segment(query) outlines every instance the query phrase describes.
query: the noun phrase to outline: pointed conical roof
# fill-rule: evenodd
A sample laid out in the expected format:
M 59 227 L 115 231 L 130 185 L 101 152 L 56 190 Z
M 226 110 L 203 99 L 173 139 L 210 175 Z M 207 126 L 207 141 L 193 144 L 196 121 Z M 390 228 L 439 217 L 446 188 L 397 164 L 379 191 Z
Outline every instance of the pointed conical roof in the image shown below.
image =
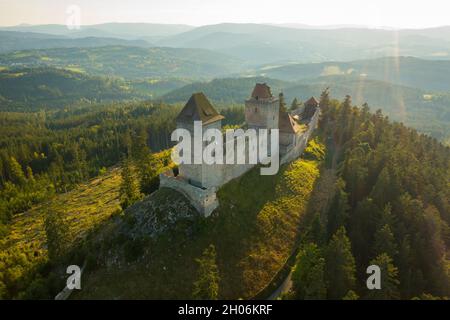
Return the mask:
M 175 121 L 187 122 L 200 121 L 204 124 L 211 123 L 223 119 L 224 117 L 218 113 L 203 93 L 199 92 L 200 93 L 194 93 L 188 101 L 177 117 Z

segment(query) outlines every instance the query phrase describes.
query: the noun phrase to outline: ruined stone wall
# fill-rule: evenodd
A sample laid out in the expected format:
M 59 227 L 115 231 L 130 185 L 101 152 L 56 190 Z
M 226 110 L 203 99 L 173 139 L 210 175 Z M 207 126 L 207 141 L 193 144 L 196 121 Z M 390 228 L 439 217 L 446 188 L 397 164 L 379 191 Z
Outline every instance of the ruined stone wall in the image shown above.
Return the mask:
M 320 114 L 320 109 L 316 109 L 316 111 L 308 125 L 308 129 L 304 133 L 297 137 L 297 142 L 294 148 L 292 149 L 280 159 L 280 164 L 284 164 L 293 161 L 299 157 L 300 157 L 307 145 L 310 137 L 313 132 L 317 127 Z
M 218 164 L 208 165 L 205 164 L 201 165 L 180 165 L 180 175 L 175 178 L 171 172 L 167 172 L 160 175 L 160 187 L 165 187 L 174 189 L 185 195 L 191 202 L 194 207 L 202 214 L 207 217 L 218 207 L 219 203 L 216 194 L 217 190 L 223 185 L 232 180 L 241 176 L 255 166 L 255 164 Z M 308 126 L 307 130 L 301 134 L 291 138 L 295 142 L 293 147 L 286 150 L 287 154 L 281 155 L 280 164 L 288 163 L 300 157 L 307 145 L 310 136 L 317 127 L 320 113 L 320 109 L 317 109 Z M 235 152 L 235 158 L 237 155 L 237 146 L 233 140 L 233 145 L 224 141 L 224 153 L 227 148 L 234 148 Z M 201 183 L 200 186 L 191 185 L 193 181 L 197 181 Z M 247 160 L 248 162 L 248 148 L 245 149 Z
M 160 174 L 160 188 L 164 187 L 173 189 L 181 193 L 187 197 L 198 212 L 207 217 L 217 208 L 219 203 L 216 195 L 217 189 L 215 188 L 204 189 L 191 185 L 187 181 L 180 177 L 174 177 L 172 172 L 170 171 Z
M 285 145 L 289 145 L 293 143 L 294 142 L 293 138 L 293 134 L 282 132 L 280 132 L 279 135 L 280 144 Z

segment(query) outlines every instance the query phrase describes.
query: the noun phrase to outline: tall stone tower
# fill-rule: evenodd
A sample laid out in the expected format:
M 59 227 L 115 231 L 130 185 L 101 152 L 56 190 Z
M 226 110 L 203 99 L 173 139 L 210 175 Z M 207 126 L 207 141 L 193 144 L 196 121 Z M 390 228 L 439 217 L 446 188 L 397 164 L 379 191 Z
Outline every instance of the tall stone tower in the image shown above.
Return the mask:
M 273 97 L 270 87 L 265 83 L 258 83 L 252 91 L 251 98 L 245 101 L 245 117 L 248 128 L 259 129 L 278 129 L 279 121 L 279 102 L 277 98 Z
M 210 128 L 221 130 L 221 120 L 225 118 L 217 112 L 203 93 L 195 93 L 190 98 L 176 119 L 177 128 L 182 128 L 187 130 L 190 132 L 192 139 L 191 144 L 193 153 L 194 140 L 194 121 L 201 121 L 203 132 Z M 214 165 L 200 164 L 194 164 L 193 157 L 190 165 L 182 164 L 179 167 L 179 174 L 188 180 L 189 184 L 202 188 L 207 188 L 216 186 L 221 179 Z

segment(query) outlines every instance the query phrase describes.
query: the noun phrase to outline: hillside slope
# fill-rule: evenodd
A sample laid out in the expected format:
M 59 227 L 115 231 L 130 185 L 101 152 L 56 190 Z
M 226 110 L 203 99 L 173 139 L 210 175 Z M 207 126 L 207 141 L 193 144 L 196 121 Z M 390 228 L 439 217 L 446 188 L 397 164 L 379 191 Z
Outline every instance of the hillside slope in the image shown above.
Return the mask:
M 16 31 L 24 33 L 42 33 L 50 35 L 64 36 L 68 37 L 77 38 L 89 36 L 103 36 L 107 35 L 110 37 L 128 39 L 150 39 L 151 41 L 191 30 L 193 27 L 187 25 L 171 24 L 137 23 L 102 23 L 104 24 L 88 25 L 81 26 L 79 30 L 69 30 L 66 25 L 49 24 L 47 25 L 21 25 L 9 27 L 0 27 L 0 30 L 9 31 Z
M 6 31 L 0 31 L 0 53 L 12 52 L 21 50 L 36 49 L 63 48 L 83 48 L 113 45 L 136 46 L 148 47 L 151 45 L 147 42 L 142 40 L 128 40 L 113 38 L 101 33 L 85 33 L 84 36 L 80 34 L 80 38 L 75 39 L 40 33 Z
M 111 170 L 106 174 L 81 185 L 76 189 L 70 192 L 56 196 L 48 202 L 37 206 L 23 213 L 15 215 L 6 235 L 0 238 L 0 298 L 13 298 L 23 291 L 34 281 L 41 279 L 36 276 L 36 271 L 48 261 L 48 256 L 46 242 L 46 235 L 44 227 L 44 218 L 47 211 L 63 212 L 69 227 L 70 233 L 69 237 L 71 245 L 76 246 L 91 231 L 105 222 L 120 209 L 119 202 L 120 170 L 116 168 Z M 45 298 L 52 298 L 50 295 Z
M 239 71 L 242 64 L 240 60 L 223 54 L 203 49 L 189 49 L 154 47 L 149 48 L 122 46 L 104 46 L 93 48 L 67 48 L 23 51 L 0 55 L 0 66 L 7 67 L 27 67 L 46 66 L 64 68 L 70 67 L 97 76 L 101 75 L 131 79 L 152 78 L 158 77 L 166 79 L 172 77 L 177 77 L 199 79 L 217 77 Z
M 203 26 L 163 39 L 158 45 L 178 47 L 206 48 L 223 52 L 245 60 L 254 65 L 284 61 L 309 62 L 336 61 L 349 61 L 357 59 L 368 59 L 389 56 L 411 56 L 434 59 L 450 56 L 449 28 L 421 30 L 389 30 L 358 28 L 338 28 L 326 30 L 312 29 L 299 29 L 259 24 L 231 23 L 220 24 Z
M 320 160 L 298 160 L 281 168 L 277 176 L 260 176 L 259 167 L 224 186 L 219 192 L 220 206 L 212 218 L 205 219 L 195 218 L 189 213 L 192 209 L 177 192 L 166 189 L 161 189 L 140 204 L 136 204 L 125 212 L 124 221 L 99 236 L 102 242 L 108 244 L 107 250 L 100 254 L 97 260 L 97 268 L 87 274 L 83 290 L 76 293 L 75 299 L 110 298 L 128 299 L 133 298 L 170 299 L 191 298 L 197 269 L 195 261 L 210 244 L 214 244 L 217 251 L 217 262 L 221 277 L 219 295 L 223 298 L 251 298 L 264 288 L 284 265 L 294 249 L 300 233 L 299 229 L 302 219 L 308 211 L 309 201 L 319 174 Z M 154 237 L 154 225 L 165 228 L 166 232 L 158 237 Z M 179 220 L 174 224 L 170 218 L 177 216 Z M 149 220 L 155 221 L 149 224 L 144 222 Z M 167 229 L 168 219 L 171 227 Z
M 267 66 L 258 70 L 256 73 L 267 77 L 289 81 L 294 81 L 315 78 L 323 76 L 356 75 L 354 76 L 364 75 L 367 79 L 389 82 L 394 84 L 435 91 L 450 91 L 450 61 L 446 60 L 426 60 L 409 57 L 386 57 L 372 60 L 360 60 L 349 62 L 330 62 L 306 64 L 290 64 L 282 66 Z
M 207 82 L 196 82 L 173 90 L 160 97 L 160 99 L 167 103 L 186 102 L 193 92 L 203 92 L 210 99 L 217 102 L 230 103 L 237 103 L 242 104 L 251 92 L 254 87 L 255 83 L 266 83 L 270 85 L 273 94 L 275 94 L 294 84 L 284 81 L 262 77 L 250 77 L 248 78 L 229 78 L 217 79 Z
M 4 102 L 0 107 L 0 111 L 11 110 L 17 111 L 21 108 L 30 106 L 43 108 L 62 107 L 68 104 L 82 101 L 85 102 L 96 102 L 131 99 L 145 97 L 139 95 L 127 86 L 125 82 L 97 77 L 91 77 L 85 74 L 62 69 L 48 68 L 36 68 L 32 69 L 26 68 L 0 70 L 0 100 Z

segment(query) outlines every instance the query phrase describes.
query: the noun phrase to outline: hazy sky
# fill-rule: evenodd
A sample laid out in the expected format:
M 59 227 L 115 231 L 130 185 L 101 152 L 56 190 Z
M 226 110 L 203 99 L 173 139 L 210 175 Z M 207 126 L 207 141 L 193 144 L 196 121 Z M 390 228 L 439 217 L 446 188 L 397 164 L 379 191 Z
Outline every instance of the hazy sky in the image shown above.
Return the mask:
M 417 28 L 450 25 L 450 0 L 301 0 L 120 0 L 0 0 L 0 25 L 15 25 L 23 23 L 34 24 L 42 24 L 53 23 L 64 24 L 67 19 L 66 9 L 69 5 L 76 4 L 81 8 L 81 24 L 93 24 L 107 22 L 138 22 L 175 23 L 195 25 L 201 25 L 225 22 L 280 23 L 300 23 L 314 25 L 352 24 L 376 26 L 387 26 L 405 28 Z

